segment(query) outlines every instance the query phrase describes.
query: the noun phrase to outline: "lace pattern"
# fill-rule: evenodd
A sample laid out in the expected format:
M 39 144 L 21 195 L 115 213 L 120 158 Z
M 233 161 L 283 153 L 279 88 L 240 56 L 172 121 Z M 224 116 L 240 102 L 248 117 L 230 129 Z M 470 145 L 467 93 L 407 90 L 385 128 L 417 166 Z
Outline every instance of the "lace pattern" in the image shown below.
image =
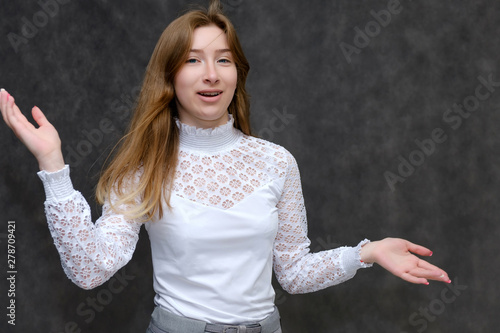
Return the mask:
M 123 216 L 114 214 L 107 202 L 103 207 L 103 215 L 97 220 L 95 224 L 91 221 L 90 208 L 80 192 L 74 191 L 70 197 L 60 201 L 46 201 L 45 206 L 45 212 L 47 217 L 49 229 L 54 240 L 55 245 L 59 253 L 63 269 L 66 274 L 75 284 L 84 289 L 92 289 L 107 281 L 111 277 L 131 259 L 138 239 L 138 235 L 142 224 L 131 220 L 126 220 Z
M 229 209 L 259 188 L 276 178 L 284 177 L 287 165 L 285 155 L 278 146 L 260 141 L 247 137 L 242 137 L 237 147 L 226 152 L 208 155 L 201 155 L 196 152 L 180 151 L 179 160 L 175 177 L 173 193 L 178 196 L 209 206 L 225 209 Z
M 310 241 L 307 237 L 307 222 L 298 167 L 292 155 L 282 147 L 263 140 L 233 132 L 235 143 L 228 147 L 225 139 L 223 144 L 208 154 L 181 146 L 172 194 L 209 206 L 224 210 L 229 209 L 250 195 L 258 188 L 277 178 L 285 178 L 284 186 L 277 206 L 279 222 L 273 255 L 273 267 L 278 280 L 284 289 L 291 293 L 304 293 L 322 289 L 349 279 L 354 276 L 358 268 L 371 266 L 359 262 L 359 249 L 363 242 L 355 248 L 345 247 L 314 253 L 309 252 Z M 114 213 L 106 202 L 103 208 L 103 214 L 94 225 L 91 220 L 88 204 L 79 192 L 72 190 L 72 194 L 67 198 L 48 197 L 45 206 L 48 223 L 65 272 L 70 279 L 82 288 L 91 289 L 103 283 L 130 260 L 135 249 L 141 224 Z M 68 182 L 69 172 L 65 175 L 41 173 L 41 177 L 48 192 L 52 186 L 57 187 L 57 182 Z M 232 127 L 225 130 L 219 130 L 208 133 L 181 127 L 181 132 L 208 137 L 227 134 Z

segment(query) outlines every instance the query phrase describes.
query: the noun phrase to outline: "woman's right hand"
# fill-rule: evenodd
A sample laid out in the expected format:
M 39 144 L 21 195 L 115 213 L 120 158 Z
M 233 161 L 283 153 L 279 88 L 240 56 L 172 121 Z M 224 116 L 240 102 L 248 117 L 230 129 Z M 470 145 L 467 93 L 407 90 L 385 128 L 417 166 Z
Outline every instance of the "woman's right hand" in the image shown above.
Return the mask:
M 65 166 L 61 148 L 61 141 L 57 131 L 51 123 L 46 118 L 40 109 L 35 106 L 32 110 L 32 115 L 39 127 L 37 128 L 27 120 L 15 103 L 15 99 L 6 91 L 2 89 L 0 92 L 0 111 L 5 122 L 36 158 L 39 164 L 40 170 L 44 170 L 50 172 L 58 171 Z

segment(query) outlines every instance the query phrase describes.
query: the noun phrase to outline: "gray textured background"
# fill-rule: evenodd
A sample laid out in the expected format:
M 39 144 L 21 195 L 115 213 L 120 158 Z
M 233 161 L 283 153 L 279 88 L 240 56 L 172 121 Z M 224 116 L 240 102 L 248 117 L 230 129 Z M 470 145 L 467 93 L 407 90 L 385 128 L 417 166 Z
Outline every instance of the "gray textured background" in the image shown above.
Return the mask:
M 360 271 L 353 280 L 311 295 L 287 295 L 276 285 L 284 332 L 493 332 L 497 326 L 500 270 L 498 265 L 499 209 L 500 86 L 454 129 L 443 117 L 454 104 L 472 100 L 480 76 L 500 81 L 499 58 L 500 2 L 483 0 L 455 1 L 401 1 L 398 14 L 393 14 L 388 25 L 372 32 L 369 44 L 347 59 L 341 50 L 341 43 L 354 45 L 355 27 L 376 29 L 371 11 L 387 10 L 390 1 L 274 1 L 225 0 L 227 14 L 232 18 L 252 67 L 248 81 L 255 132 L 291 150 L 300 165 L 313 251 L 356 243 L 364 237 L 374 240 L 389 236 L 403 237 L 432 248 L 435 254 L 429 261 L 446 269 L 460 289 L 451 301 L 444 284 L 432 283 L 428 286 L 411 285 L 388 274 L 379 267 Z M 61 134 L 65 156 L 71 161 L 74 186 L 88 198 L 96 218 L 99 210 L 93 199 L 93 189 L 104 158 L 125 129 L 131 104 L 156 41 L 165 27 L 186 7 L 186 1 L 128 0 L 63 1 L 54 17 L 38 13 L 43 9 L 37 1 L 1 1 L 0 6 L 0 85 L 13 94 L 26 114 L 34 104 L 42 108 Z M 89 292 L 79 289 L 65 277 L 42 212 L 44 196 L 35 161 L 4 124 L 0 126 L 0 187 L 1 209 L 0 225 L 1 309 L 7 308 L 6 247 L 7 220 L 17 221 L 17 325 L 13 331 L 4 313 L 0 313 L 0 332 L 145 332 L 153 306 L 152 273 L 148 236 L 143 230 L 134 258 L 119 274 L 124 284 L 105 285 Z M 383 175 L 387 170 L 397 175 L 400 158 L 422 157 L 414 140 L 427 140 L 438 127 L 447 138 L 404 180 L 391 189 Z M 15 47 L 9 40 L 9 32 L 21 36 L 27 21 L 41 26 Z M 90 144 L 85 133 L 100 130 L 103 138 Z M 99 129 L 103 120 L 114 127 L 106 133 Z M 75 155 L 79 148 L 86 156 Z

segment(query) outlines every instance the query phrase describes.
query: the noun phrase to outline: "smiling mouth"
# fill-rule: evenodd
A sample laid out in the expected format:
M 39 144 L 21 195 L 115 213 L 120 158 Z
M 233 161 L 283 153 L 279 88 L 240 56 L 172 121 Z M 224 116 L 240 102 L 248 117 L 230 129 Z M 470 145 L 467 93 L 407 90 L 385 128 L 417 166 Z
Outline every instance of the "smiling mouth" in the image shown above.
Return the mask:
M 221 92 L 199 92 L 198 94 L 202 96 L 213 97 L 217 96 L 223 93 Z

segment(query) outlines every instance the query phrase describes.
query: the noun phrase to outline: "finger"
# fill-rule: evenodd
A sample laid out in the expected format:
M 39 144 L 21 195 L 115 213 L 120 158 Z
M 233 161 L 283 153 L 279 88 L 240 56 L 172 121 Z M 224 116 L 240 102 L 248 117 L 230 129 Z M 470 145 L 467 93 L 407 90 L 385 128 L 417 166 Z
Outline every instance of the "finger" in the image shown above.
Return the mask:
M 408 241 L 406 241 L 407 243 L 407 247 L 410 252 L 423 256 L 430 256 L 432 255 L 432 251 L 429 249 L 420 245 L 415 244 Z
M 36 128 L 27 119 L 21 112 L 15 103 L 12 97 L 9 97 L 7 108 L 7 117 L 9 122 L 9 126 L 13 131 L 16 136 L 17 136 L 26 146 L 27 142 L 36 140 L 35 135 Z
M 2 98 L 3 103 L 2 106 L 2 115 L 4 118 L 4 120 L 9 127 L 15 131 L 17 130 L 16 125 L 17 123 L 21 122 L 21 123 L 25 122 L 29 123 L 25 116 L 22 113 L 18 107 L 15 103 L 15 98 L 8 93 L 4 92 Z
M 441 272 L 440 271 L 430 270 L 423 268 L 417 267 L 409 271 L 410 274 L 417 277 L 420 277 L 428 279 L 434 279 L 438 278 L 441 274 Z
M 12 95 L 8 97 L 7 106 L 7 115 L 9 119 L 9 121 L 13 127 L 17 127 L 14 129 L 19 129 L 20 127 L 24 127 L 31 130 L 35 128 L 34 127 L 28 120 L 24 115 L 19 108 L 15 103 L 15 99 Z
M 411 283 L 418 284 L 428 284 L 428 283 L 427 279 L 420 277 L 415 276 L 409 273 L 403 273 L 400 277 L 404 280 L 405 280 Z
M 0 93 L 0 110 L 2 114 L 2 116 L 7 125 L 10 127 L 9 122 L 7 116 L 7 112 L 6 105 L 8 97 L 9 94 L 4 90 L 1 90 Z
M 1 88 L 0 91 L 0 108 L 3 109 L 3 102 L 2 100 L 4 95 L 5 95 L 8 93 L 4 90 L 6 89 Z
M 47 119 L 42 111 L 36 106 L 32 108 L 32 116 L 33 118 L 39 126 L 45 126 L 50 124 L 50 123 Z
M 439 281 L 447 283 L 451 283 L 451 280 L 446 272 L 443 271 L 442 274 L 437 277 L 430 277 L 428 278 L 436 281 Z
M 418 267 L 426 269 L 430 271 L 433 271 L 440 275 L 442 271 L 441 269 L 440 269 L 436 266 L 424 260 L 420 259 L 419 258 L 417 265 Z
M 438 267 L 427 262 L 421 259 L 418 263 L 418 268 L 426 270 L 426 274 L 421 276 L 425 277 L 425 278 L 449 283 L 450 281 L 448 274 L 443 270 Z
M 6 122 L 10 128 L 15 129 L 13 128 L 13 124 L 16 120 L 17 116 L 17 112 L 16 111 L 18 110 L 14 97 L 9 94 L 7 94 L 6 99 L 4 105 Z

